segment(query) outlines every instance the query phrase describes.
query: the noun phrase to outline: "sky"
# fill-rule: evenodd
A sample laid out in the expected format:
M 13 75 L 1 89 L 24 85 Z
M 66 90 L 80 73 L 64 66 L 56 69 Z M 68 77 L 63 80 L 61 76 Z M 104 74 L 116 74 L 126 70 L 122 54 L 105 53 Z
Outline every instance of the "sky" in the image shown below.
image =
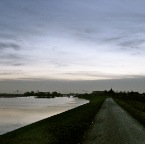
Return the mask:
M 56 90 L 62 92 L 79 92 L 97 90 L 103 90 L 113 88 L 116 90 L 128 91 L 133 90 L 141 92 L 145 92 L 145 10 L 145 0 L 62 0 L 0 0 L 0 91 L 13 91 L 18 89 L 21 91 L 37 90 L 48 91 L 52 91 Z

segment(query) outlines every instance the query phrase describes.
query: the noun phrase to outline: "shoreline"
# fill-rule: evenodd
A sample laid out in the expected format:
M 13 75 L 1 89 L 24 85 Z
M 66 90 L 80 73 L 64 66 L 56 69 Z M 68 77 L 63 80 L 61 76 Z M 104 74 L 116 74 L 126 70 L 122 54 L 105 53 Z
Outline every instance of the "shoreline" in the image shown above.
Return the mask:
M 40 144 L 63 144 L 72 144 L 80 142 L 82 140 L 84 133 L 89 127 L 91 124 L 93 119 L 103 102 L 105 98 L 106 97 L 99 96 L 101 97 L 93 96 L 88 96 L 83 98 L 90 100 L 90 103 L 85 104 L 57 115 L 47 118 L 29 125 L 23 127 L 8 133 L 1 135 L 0 134 L 0 138 L 1 144 L 33 144 L 31 143 Z
M 11 98 L 9 99 L 5 98 L 1 99 L 0 104 L 0 118 L 1 116 L 0 123 L 0 135 L 4 134 L 5 133 L 10 132 L 17 129 L 35 122 L 37 122 L 44 119 L 61 113 L 79 106 L 84 104 L 88 103 L 88 100 L 79 99 L 73 98 L 62 97 L 58 97 L 50 99 L 36 99 L 33 97 L 26 98 L 24 97 L 20 97 L 18 98 Z

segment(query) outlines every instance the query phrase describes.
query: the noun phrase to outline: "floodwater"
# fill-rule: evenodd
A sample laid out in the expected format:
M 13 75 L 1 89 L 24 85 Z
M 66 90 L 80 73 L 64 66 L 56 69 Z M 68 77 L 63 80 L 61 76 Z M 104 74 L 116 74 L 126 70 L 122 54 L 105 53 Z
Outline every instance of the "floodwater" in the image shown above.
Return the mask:
M 19 97 L 15 98 L 0 98 L 0 135 L 8 132 L 21 127 L 40 120 L 46 118 L 63 112 L 68 110 L 79 106 L 85 104 L 89 102 L 88 100 L 81 99 L 77 98 L 69 97 L 71 98 L 65 97 L 59 97 L 47 99 L 43 98 L 27 97 Z

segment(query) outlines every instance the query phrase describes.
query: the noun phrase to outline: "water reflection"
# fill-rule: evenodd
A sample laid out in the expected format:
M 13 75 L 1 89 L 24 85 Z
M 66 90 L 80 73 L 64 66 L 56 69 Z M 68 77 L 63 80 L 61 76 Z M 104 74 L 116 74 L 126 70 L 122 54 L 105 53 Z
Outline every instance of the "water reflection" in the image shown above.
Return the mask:
M 33 97 L 20 97 L 18 98 L 0 98 L 0 134 L 7 133 L 5 132 L 11 131 L 18 128 L 37 121 L 51 116 L 65 111 L 84 104 L 88 102 L 89 101 L 81 99 L 70 97 L 71 98 L 65 97 L 60 97 L 48 99 L 37 99 Z

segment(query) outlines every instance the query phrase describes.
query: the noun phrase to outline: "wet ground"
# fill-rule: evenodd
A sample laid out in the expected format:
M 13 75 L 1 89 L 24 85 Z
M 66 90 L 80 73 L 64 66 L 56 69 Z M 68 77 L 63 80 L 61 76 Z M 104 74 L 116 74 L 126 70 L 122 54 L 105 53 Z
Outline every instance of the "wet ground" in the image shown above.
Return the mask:
M 103 104 L 102 107 L 96 116 L 93 124 L 87 134 L 85 139 L 84 144 L 145 144 L 145 128 L 135 119 L 131 116 L 123 109 L 111 98 L 107 98 Z

